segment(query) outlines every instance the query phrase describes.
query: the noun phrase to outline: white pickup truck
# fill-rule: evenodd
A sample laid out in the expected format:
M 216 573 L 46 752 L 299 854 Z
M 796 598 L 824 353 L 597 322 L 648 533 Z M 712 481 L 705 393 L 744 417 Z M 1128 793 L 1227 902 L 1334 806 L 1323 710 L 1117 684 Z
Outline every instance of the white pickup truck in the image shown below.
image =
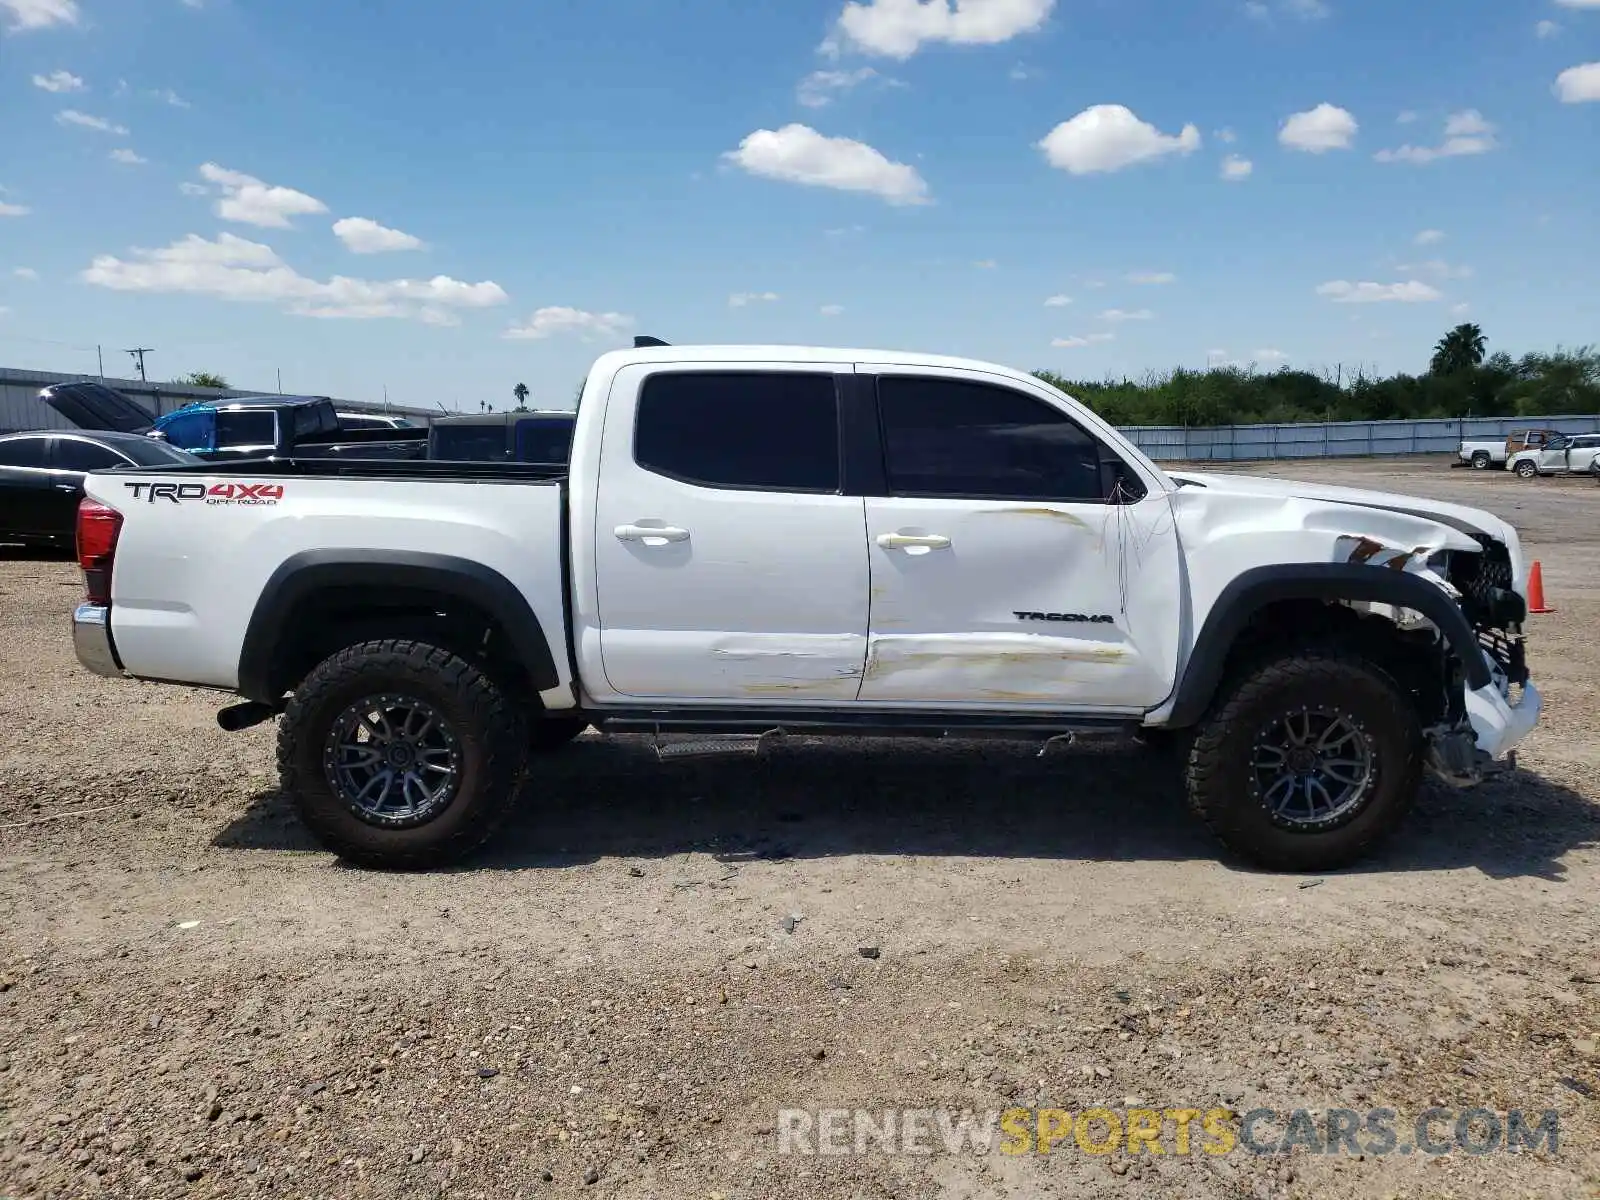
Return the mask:
M 1360 857 L 1401 820 L 1426 771 L 1462 787 L 1504 768 L 1541 713 L 1524 661 L 1525 569 L 1517 533 L 1492 514 L 1419 498 L 1158 468 L 1092 411 L 1031 375 L 979 362 L 914 354 L 787 347 L 672 347 L 643 337 L 635 348 L 602 355 L 587 375 L 567 466 L 409 461 L 279 459 L 89 474 L 77 537 L 88 596 L 72 618 L 78 656 L 91 671 L 219 689 L 244 699 L 218 713 L 226 729 L 280 717 L 278 748 L 283 788 L 322 843 L 361 865 L 420 867 L 460 858 L 490 835 L 541 758 L 587 728 L 655 735 L 658 747 L 742 750 L 784 733 L 1031 738 L 1048 747 L 1090 734 L 1157 743 L 1178 763 L 1192 808 L 1235 853 L 1272 869 L 1323 870 Z M 1084 788 L 1063 768 L 1063 808 Z

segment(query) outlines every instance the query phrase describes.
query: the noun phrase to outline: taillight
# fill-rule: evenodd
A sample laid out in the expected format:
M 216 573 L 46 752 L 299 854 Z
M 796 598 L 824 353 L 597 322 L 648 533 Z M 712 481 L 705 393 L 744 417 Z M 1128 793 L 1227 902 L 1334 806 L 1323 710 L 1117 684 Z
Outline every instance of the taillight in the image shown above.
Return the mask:
M 111 601 L 111 575 L 115 550 L 122 523 L 122 514 L 113 508 L 85 497 L 79 505 L 76 529 L 76 542 L 78 562 L 84 573 L 87 602 L 108 606 Z

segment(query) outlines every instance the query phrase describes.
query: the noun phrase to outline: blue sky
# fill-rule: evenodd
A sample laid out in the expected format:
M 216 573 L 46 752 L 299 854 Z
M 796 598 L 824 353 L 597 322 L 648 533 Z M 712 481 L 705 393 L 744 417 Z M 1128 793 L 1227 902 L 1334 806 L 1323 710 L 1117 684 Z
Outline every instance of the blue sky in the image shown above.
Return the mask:
M 240 387 L 296 390 L 467 408 L 507 404 L 519 379 L 547 406 L 567 406 L 590 358 L 642 331 L 674 341 L 822 343 L 960 354 L 1090 378 L 1220 361 L 1422 370 L 1434 339 L 1463 318 L 1482 323 L 1494 349 L 1523 350 L 1600 341 L 1600 0 L 877 0 L 738 5 L 700 0 L 392 1 L 380 7 L 284 0 L 0 0 L 0 364 L 93 372 L 99 343 L 110 374 L 129 374 L 124 347 L 148 346 L 151 378 L 215 370 Z

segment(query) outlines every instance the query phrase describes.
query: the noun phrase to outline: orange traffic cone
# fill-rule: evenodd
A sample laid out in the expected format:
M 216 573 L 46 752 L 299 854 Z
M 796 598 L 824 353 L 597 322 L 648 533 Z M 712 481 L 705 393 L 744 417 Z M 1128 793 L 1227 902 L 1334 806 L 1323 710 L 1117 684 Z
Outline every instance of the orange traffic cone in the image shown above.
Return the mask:
M 1529 581 L 1529 612 L 1537 614 L 1553 613 L 1557 610 L 1552 606 L 1547 606 L 1545 599 L 1542 578 L 1542 570 L 1540 562 L 1535 559 L 1531 569 Z

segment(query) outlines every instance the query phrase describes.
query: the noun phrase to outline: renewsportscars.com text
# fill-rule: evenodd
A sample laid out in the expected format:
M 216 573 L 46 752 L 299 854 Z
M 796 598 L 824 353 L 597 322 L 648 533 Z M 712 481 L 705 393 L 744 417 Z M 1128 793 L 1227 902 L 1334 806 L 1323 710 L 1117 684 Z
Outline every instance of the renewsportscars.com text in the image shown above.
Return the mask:
M 1559 1121 L 1557 1111 L 1428 1108 L 1408 1117 L 1392 1109 L 1254 1109 L 1241 1114 L 1225 1108 L 1088 1108 L 1079 1110 L 1015 1107 L 984 1111 L 941 1108 L 787 1108 L 777 1111 L 777 1153 L 792 1155 L 1052 1154 L 1271 1154 L 1425 1155 L 1559 1152 Z

